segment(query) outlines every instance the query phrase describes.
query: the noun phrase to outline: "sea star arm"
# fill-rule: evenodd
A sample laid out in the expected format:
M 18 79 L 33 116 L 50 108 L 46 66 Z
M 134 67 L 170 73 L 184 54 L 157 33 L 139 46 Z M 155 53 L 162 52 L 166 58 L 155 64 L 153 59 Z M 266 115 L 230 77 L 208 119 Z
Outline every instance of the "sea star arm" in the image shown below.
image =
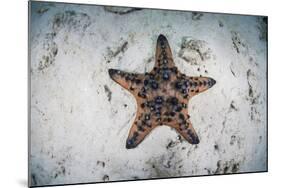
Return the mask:
M 166 68 L 174 67 L 175 65 L 173 59 L 172 54 L 168 41 L 165 36 L 161 35 L 160 34 L 157 40 L 156 51 L 155 59 L 156 59 L 154 68 L 155 67 L 157 68 L 164 67 L 168 67 Z
M 144 139 L 156 126 L 156 124 L 151 123 L 151 121 L 147 119 L 153 118 L 142 112 L 139 112 L 140 111 L 138 108 L 138 115 L 135 119 L 133 124 L 130 129 L 128 137 L 126 143 L 126 147 L 127 149 L 131 149 L 137 147 Z
M 205 91 L 210 88 L 214 85 L 215 85 L 216 81 L 214 79 L 207 77 L 189 77 L 189 97 L 195 96 L 196 95 L 200 93 Z
M 137 95 L 141 89 L 141 87 L 140 87 L 143 82 L 144 78 L 144 74 L 128 73 L 127 72 L 115 69 L 109 69 L 109 74 L 112 79 L 124 88 L 126 89 L 136 96 L 138 96 Z
M 180 133 L 190 144 L 197 144 L 199 143 L 199 139 L 189 119 L 185 116 L 181 119 L 180 117 L 178 123 L 172 125 L 171 127 L 175 128 L 179 134 Z

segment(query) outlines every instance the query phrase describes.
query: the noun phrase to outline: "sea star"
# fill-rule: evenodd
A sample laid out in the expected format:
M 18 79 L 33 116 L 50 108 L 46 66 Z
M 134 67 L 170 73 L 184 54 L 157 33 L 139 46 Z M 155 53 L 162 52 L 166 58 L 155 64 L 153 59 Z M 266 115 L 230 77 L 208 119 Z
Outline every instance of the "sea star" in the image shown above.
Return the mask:
M 154 68 L 149 73 L 141 74 L 124 72 L 124 71 L 113 69 L 109 69 L 109 74 L 112 79 L 133 94 L 137 103 L 137 111 L 135 119 L 126 142 L 126 148 L 129 149 L 134 148 L 139 145 L 150 132 L 157 126 L 166 125 L 175 129 L 191 144 L 199 144 L 199 139 L 190 121 L 190 117 L 188 113 L 188 103 L 190 98 L 212 87 L 217 82 L 213 79 L 208 77 L 189 77 L 179 71 L 175 65 L 172 57 L 172 53 L 165 35 L 160 34 L 157 40 L 155 62 Z

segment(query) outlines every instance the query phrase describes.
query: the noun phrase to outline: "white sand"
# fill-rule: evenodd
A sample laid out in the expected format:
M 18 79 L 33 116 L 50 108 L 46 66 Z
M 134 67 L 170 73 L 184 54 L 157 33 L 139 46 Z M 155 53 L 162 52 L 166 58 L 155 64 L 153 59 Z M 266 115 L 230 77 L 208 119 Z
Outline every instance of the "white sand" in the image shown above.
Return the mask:
M 43 185 L 109 181 L 198 175 L 263 171 L 267 170 L 266 87 L 267 45 L 264 33 L 266 26 L 260 17 L 202 13 L 198 15 L 188 12 L 153 10 L 140 10 L 105 8 L 101 6 L 38 3 L 33 2 L 31 11 L 31 35 L 30 39 L 31 55 L 31 157 L 30 165 L 32 185 Z M 148 71 L 153 67 L 156 42 L 157 36 L 162 33 L 168 38 L 174 57 L 175 63 L 182 72 L 191 76 L 210 76 L 218 82 L 214 87 L 192 99 L 189 106 L 191 120 L 200 140 L 200 144 L 196 146 L 190 144 L 186 141 L 178 138 L 178 133 L 167 126 L 156 128 L 137 148 L 129 150 L 125 149 L 125 142 L 136 111 L 136 105 L 134 97 L 110 79 L 107 70 L 112 68 L 141 73 Z M 190 51 L 191 45 L 196 49 Z

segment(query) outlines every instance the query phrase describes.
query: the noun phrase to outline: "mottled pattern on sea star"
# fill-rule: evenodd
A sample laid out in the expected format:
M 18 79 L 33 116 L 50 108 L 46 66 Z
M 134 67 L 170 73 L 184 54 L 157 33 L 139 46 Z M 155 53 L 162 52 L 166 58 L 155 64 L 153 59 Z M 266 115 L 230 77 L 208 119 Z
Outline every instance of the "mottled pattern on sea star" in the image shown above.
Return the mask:
M 126 148 L 129 149 L 134 148 L 139 145 L 150 132 L 157 126 L 166 125 L 172 127 L 186 139 L 191 144 L 199 144 L 199 139 L 190 121 L 190 117 L 188 113 L 188 101 L 194 96 L 212 87 L 217 82 L 213 79 L 208 77 L 189 77 L 179 71 L 175 65 L 173 60 L 172 53 L 167 40 L 165 36 L 159 35 L 157 42 L 154 68 L 148 73 L 142 74 L 130 73 L 114 69 L 109 69 L 109 74 L 112 79 L 133 94 L 137 102 L 137 111 L 135 119 L 129 133 L 126 143 Z

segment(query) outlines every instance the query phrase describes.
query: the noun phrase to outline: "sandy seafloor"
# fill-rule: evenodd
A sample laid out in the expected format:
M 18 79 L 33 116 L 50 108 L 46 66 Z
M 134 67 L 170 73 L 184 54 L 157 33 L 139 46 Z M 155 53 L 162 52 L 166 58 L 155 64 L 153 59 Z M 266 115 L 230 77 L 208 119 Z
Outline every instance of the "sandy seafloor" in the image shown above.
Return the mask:
M 267 20 L 262 17 L 158 10 L 125 8 L 32 2 L 30 19 L 30 64 L 31 94 L 30 141 L 30 175 L 31 185 L 45 185 L 111 181 L 216 174 L 240 173 L 267 170 L 267 45 Z M 132 95 L 109 78 L 108 68 L 116 68 L 130 72 L 143 73 L 152 69 L 154 62 L 154 56 L 157 37 L 162 33 L 167 37 L 172 50 L 175 62 L 180 71 L 190 76 L 206 76 L 214 78 L 217 82 L 212 88 L 191 99 L 189 106 L 191 120 L 200 140 L 200 144 L 192 145 L 179 136 L 176 131 L 166 126 L 157 127 L 136 149 L 125 149 L 125 142 L 136 112 L 136 102 Z

